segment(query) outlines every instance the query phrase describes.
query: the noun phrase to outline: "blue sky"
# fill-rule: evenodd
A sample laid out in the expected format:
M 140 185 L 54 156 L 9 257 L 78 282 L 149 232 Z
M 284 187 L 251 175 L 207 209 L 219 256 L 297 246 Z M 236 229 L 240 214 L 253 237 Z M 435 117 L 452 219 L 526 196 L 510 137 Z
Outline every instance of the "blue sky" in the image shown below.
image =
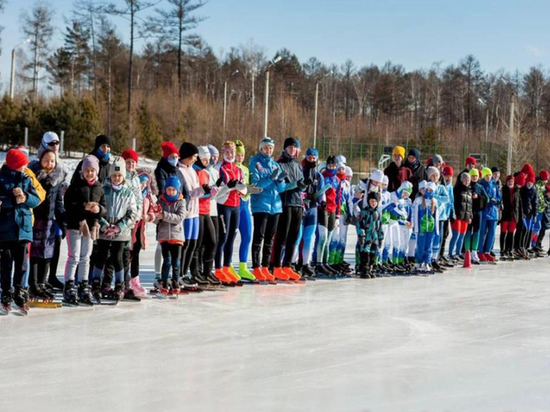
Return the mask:
M 382 64 L 388 60 L 404 65 L 406 69 L 428 68 L 435 62 L 441 61 L 445 65 L 453 63 L 470 53 L 477 57 L 485 71 L 495 71 L 499 69 L 527 71 L 531 66 L 547 67 L 550 62 L 550 32 L 547 28 L 550 14 L 550 2 L 541 0 L 523 1 L 501 0 L 424 0 L 420 1 L 390 0 L 211 0 L 198 13 L 208 17 L 197 30 L 218 54 L 251 40 L 263 47 L 269 57 L 279 49 L 286 46 L 303 62 L 313 55 L 326 64 L 341 64 L 349 58 L 357 65 Z M 0 58 L 0 81 L 4 91 L 9 80 L 11 48 L 24 39 L 20 29 L 21 10 L 32 8 L 34 0 L 8 0 L 6 9 L 0 20 L 5 29 L 2 35 L 2 54 Z M 53 43 L 60 46 L 64 27 L 63 16 L 68 16 L 71 8 L 71 0 L 50 0 L 49 4 L 56 10 L 54 24 L 58 28 Z M 118 32 L 127 39 L 127 24 L 122 20 L 117 20 Z

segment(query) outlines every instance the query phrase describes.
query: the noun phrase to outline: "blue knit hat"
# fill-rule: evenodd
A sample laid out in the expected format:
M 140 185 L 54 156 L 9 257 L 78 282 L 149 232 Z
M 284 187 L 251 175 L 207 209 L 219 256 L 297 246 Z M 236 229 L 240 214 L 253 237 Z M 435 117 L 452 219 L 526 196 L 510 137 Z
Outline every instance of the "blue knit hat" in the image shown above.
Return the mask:
M 177 189 L 177 192 L 179 196 L 181 185 L 181 183 L 178 177 L 176 176 L 170 176 L 166 179 L 165 184 L 165 189 L 169 187 L 173 187 Z
M 306 157 L 312 155 L 319 157 L 319 153 L 317 149 L 315 148 L 308 148 L 306 152 Z

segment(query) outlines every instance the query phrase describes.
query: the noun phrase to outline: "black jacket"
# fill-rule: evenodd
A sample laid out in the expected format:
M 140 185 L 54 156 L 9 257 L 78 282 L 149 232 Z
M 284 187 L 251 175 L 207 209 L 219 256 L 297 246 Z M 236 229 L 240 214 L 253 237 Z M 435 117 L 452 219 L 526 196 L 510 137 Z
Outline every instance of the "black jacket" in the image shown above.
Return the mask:
M 304 182 L 304 175 L 300 164 L 296 159 L 292 158 L 284 152 L 278 161 L 283 171 L 287 175 L 286 182 L 288 185 L 300 181 Z M 294 207 L 302 207 L 302 189 L 296 187 L 280 193 L 283 207 L 291 206 Z
M 90 229 L 100 218 L 106 216 L 106 203 L 105 196 L 102 184 L 98 180 L 93 186 L 89 186 L 85 180 L 80 177 L 72 183 L 66 191 L 64 199 L 66 214 L 67 228 L 76 230 L 80 229 L 80 222 L 85 219 Z M 100 207 L 99 213 L 95 214 L 85 210 L 85 205 L 89 202 L 97 202 Z
M 473 216 L 473 201 L 471 189 L 460 182 L 459 185 L 455 186 L 453 190 L 454 198 L 454 206 L 456 219 L 462 220 L 468 222 Z
M 525 184 L 520 190 L 521 201 L 522 205 L 523 217 L 530 218 L 536 216 L 537 212 L 538 202 L 538 197 L 536 189 L 534 186 L 529 190 Z
M 426 167 L 419 162 L 415 162 L 415 164 L 410 164 L 409 162 L 405 162 L 405 167 L 407 167 L 411 170 L 412 174 L 412 179 L 410 180 L 413 185 L 413 190 L 411 194 L 411 200 L 414 200 L 418 192 L 418 187 L 419 183 L 423 180 L 427 180 Z
M 181 184 L 180 191 L 185 200 L 188 206 L 190 200 L 189 191 L 186 184 L 181 170 L 177 166 L 173 166 L 163 157 L 158 163 L 156 168 L 154 172 L 158 189 L 159 196 L 163 193 L 165 186 L 166 179 L 170 176 L 177 176 Z
M 510 221 L 514 221 L 516 222 L 522 218 L 522 207 L 520 193 L 519 195 L 520 190 L 514 186 L 511 190 L 506 184 L 502 188 L 502 194 L 503 208 L 502 213 L 501 220 L 505 222 Z

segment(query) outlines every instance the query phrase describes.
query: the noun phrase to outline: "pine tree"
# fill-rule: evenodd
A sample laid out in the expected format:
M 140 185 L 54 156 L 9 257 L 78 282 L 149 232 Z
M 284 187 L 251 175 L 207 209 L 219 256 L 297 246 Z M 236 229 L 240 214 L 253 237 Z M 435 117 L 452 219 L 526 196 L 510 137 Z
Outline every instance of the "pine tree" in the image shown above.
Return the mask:
M 151 115 L 145 102 L 142 102 L 137 111 L 137 128 L 136 133 L 138 137 L 140 144 L 139 148 L 144 156 L 154 159 L 158 158 L 161 154 L 161 144 L 163 140 L 162 138 L 160 122 Z

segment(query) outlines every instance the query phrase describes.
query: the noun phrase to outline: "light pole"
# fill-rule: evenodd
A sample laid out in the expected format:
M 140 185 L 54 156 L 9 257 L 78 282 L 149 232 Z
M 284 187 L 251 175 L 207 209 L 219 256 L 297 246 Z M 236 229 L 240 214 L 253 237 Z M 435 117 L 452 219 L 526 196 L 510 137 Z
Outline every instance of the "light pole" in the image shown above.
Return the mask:
M 512 148 L 514 136 L 514 132 L 515 98 L 515 94 L 512 92 L 511 101 L 510 117 L 509 128 L 508 149 L 507 158 L 507 175 L 511 175 L 512 171 Z
M 266 72 L 265 100 L 264 115 L 264 136 L 267 137 L 268 135 L 268 122 L 269 100 L 269 86 L 270 68 L 275 65 L 280 61 L 282 60 L 282 56 L 278 56 L 272 61 L 270 61 L 267 67 Z
M 27 38 L 27 39 L 15 46 L 12 50 L 11 70 L 10 87 L 10 97 L 13 101 L 14 96 L 15 80 L 15 69 L 16 53 L 16 49 L 20 46 L 29 42 L 30 42 L 31 38 Z
M 223 112 L 223 135 L 225 139 L 226 124 L 227 104 L 227 87 L 228 79 L 226 79 L 224 83 L 224 91 Z M 230 78 L 238 74 L 239 74 L 239 70 L 235 70 L 230 74 Z
M 313 141 L 313 147 L 316 148 L 317 131 L 318 113 L 318 100 L 319 86 L 319 82 L 316 82 L 315 96 L 314 111 L 314 120 Z
M 489 110 L 487 102 L 483 99 L 482 98 L 478 98 L 478 102 L 483 106 L 485 107 L 486 112 L 486 116 L 485 135 L 485 150 L 487 151 L 488 138 L 489 124 Z

